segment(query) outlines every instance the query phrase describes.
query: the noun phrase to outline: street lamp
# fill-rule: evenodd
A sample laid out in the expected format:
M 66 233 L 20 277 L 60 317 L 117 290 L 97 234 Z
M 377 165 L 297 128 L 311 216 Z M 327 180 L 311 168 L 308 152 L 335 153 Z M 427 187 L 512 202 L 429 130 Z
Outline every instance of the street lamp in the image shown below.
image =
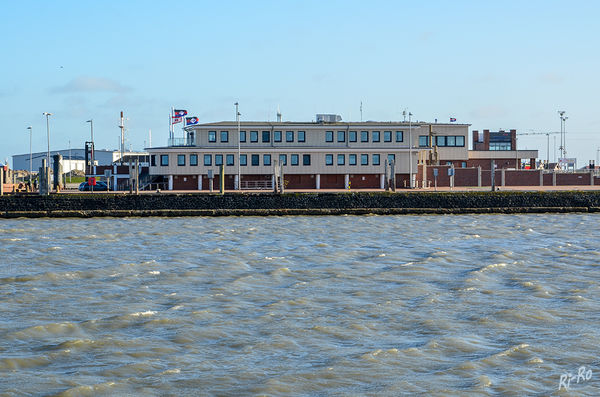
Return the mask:
M 30 134 L 30 167 L 29 182 L 31 186 L 32 180 L 32 126 L 30 126 L 26 128 L 29 130 Z
M 412 114 L 410 111 L 408 115 L 409 117 L 409 186 L 412 190 L 413 187 L 412 168 L 412 122 L 411 120 Z
M 237 189 L 241 191 L 241 166 L 240 162 L 241 154 L 241 139 L 240 122 L 240 118 L 241 114 L 239 111 L 239 103 L 237 102 L 234 104 L 236 108 L 236 118 L 238 130 L 238 157 L 237 161 L 238 167 L 238 184 Z
M 90 169 L 90 176 L 93 172 L 93 169 L 95 153 L 93 130 L 93 119 L 89 119 L 91 120 L 87 120 L 86 122 L 90 123 L 91 133 L 91 140 Z
M 566 158 L 566 135 L 565 137 L 566 130 L 565 132 L 566 120 L 569 118 L 565 116 L 566 111 L 560 111 L 559 109 L 558 113 L 561 121 L 561 141 L 559 149 L 562 158 Z
M 50 139 L 49 120 L 49 116 L 53 115 L 51 114 L 53 113 L 45 112 L 44 111 L 43 115 L 46 116 L 47 124 L 47 167 L 50 168 Z

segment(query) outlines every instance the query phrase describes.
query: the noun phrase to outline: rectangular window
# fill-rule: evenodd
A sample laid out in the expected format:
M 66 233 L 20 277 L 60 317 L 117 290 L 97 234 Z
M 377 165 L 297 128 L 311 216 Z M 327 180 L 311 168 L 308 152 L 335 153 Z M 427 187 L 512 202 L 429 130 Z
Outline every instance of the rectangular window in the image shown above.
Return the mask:
M 465 162 L 461 162 L 461 166 L 462 168 L 466 168 L 467 167 L 467 163 Z
M 337 134 L 337 142 L 345 142 L 345 131 L 338 131 Z
M 279 160 L 280 164 L 284 166 L 287 165 L 287 155 L 285 154 L 280 154 L 279 156 Z
M 465 140 L 464 136 L 456 136 L 456 145 L 454 146 L 460 147 L 464 147 L 465 145 Z
M 311 164 L 311 155 L 309 154 L 304 154 L 303 157 L 303 165 L 306 166 L 310 166 Z
M 299 164 L 299 155 L 297 154 L 291 154 L 291 165 L 294 166 L 298 166 Z
M 306 137 L 305 136 L 305 131 L 298 131 L 298 142 L 305 142 Z
M 361 142 L 369 142 L 369 132 L 367 131 L 361 131 Z
M 333 131 L 326 131 L 326 142 L 333 142 Z
M 252 154 L 251 157 L 251 162 L 252 166 L 259 166 L 259 155 L 257 154 Z
M 274 142 L 282 142 L 282 131 L 274 131 Z
M 165 154 L 164 154 L 160 156 L 161 162 L 161 166 L 168 166 L 169 164 L 169 156 Z
M 212 164 L 212 155 L 208 154 L 205 154 L 204 157 L 204 166 L 211 166 Z
M 269 154 L 264 154 L 263 157 L 263 165 L 266 166 L 270 166 L 271 164 L 271 155 Z
M 245 143 L 247 138 L 246 137 L 246 131 L 240 131 L 240 142 Z
M 361 154 L 361 165 L 368 165 L 369 163 L 369 159 L 368 154 Z
M 395 164 L 395 154 L 388 154 L 387 159 L 388 159 L 388 163 L 394 162 Z
M 269 143 L 270 141 L 270 131 L 262 131 L 262 142 L 265 143 Z
M 446 142 L 447 146 L 453 147 L 456 146 L 456 137 L 454 136 L 447 136 Z
M 446 136 L 437 136 L 436 139 L 436 145 L 439 147 L 445 147 L 446 145 Z
M 384 142 L 392 142 L 392 131 L 384 131 Z
M 337 157 L 337 165 L 345 165 L 345 155 L 343 154 L 338 154 Z
M 216 142 L 216 131 L 209 131 L 208 134 L 208 140 L 211 144 L 212 143 Z
M 231 166 L 235 165 L 234 159 L 234 155 L 232 154 L 227 154 L 226 157 L 226 164 L 227 166 Z
M 396 142 L 403 142 L 403 131 L 396 131 Z
M 349 131 L 349 141 L 352 142 L 357 142 L 357 131 Z
M 372 134 L 372 142 L 380 142 L 380 131 L 373 131 Z
M 245 154 L 241 154 L 240 157 L 240 165 L 243 166 L 247 166 L 247 155 Z
M 151 155 L 151 166 L 156 166 L 156 155 Z
M 332 166 L 333 164 L 333 154 L 326 154 L 325 157 L 325 164 L 328 166 Z
M 228 131 L 221 131 L 220 134 L 220 142 L 224 143 L 227 142 L 228 142 L 228 135 L 229 137 Z
M 355 154 L 349 154 L 349 165 L 353 166 L 357 165 L 357 155 Z
M 373 154 L 372 157 L 372 164 L 375 165 L 380 165 L 380 154 Z
M 258 142 L 258 131 L 250 131 L 250 140 L 253 144 L 254 143 Z
M 420 137 L 419 135 L 419 147 L 428 147 L 429 145 L 429 136 L 425 135 L 421 135 Z
M 197 166 L 198 164 L 198 155 L 196 154 L 190 154 L 190 166 Z
M 222 154 L 218 154 L 216 155 L 215 156 L 215 166 L 219 166 L 223 164 L 223 156 Z
M 286 142 L 294 142 L 294 131 L 286 131 Z

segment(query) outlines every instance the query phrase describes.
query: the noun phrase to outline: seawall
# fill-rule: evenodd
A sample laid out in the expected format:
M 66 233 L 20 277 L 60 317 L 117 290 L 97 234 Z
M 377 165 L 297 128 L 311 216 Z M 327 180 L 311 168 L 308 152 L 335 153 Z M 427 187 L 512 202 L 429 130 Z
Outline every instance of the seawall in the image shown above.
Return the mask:
M 280 195 L 267 193 L 231 194 L 220 195 L 212 194 L 171 194 L 159 193 L 134 195 L 126 194 L 58 194 L 47 196 L 0 196 L 0 218 L 32 217 L 159 216 L 219 216 L 232 215 L 236 216 L 251 215 L 255 216 L 278 215 L 404 214 L 454 214 L 477 213 L 533 213 L 556 212 L 600 212 L 600 191 L 523 192 L 457 192 L 441 193 L 423 192 L 377 193 L 355 192 L 333 193 L 296 193 Z

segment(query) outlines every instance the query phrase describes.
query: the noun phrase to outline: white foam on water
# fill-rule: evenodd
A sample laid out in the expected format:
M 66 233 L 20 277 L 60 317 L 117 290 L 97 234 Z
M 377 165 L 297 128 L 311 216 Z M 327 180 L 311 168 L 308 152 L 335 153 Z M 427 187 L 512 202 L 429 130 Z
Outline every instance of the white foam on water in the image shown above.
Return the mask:
M 143 317 L 152 316 L 156 314 L 158 312 L 154 311 L 150 311 L 150 310 L 148 311 L 131 313 L 130 316 L 137 317 Z

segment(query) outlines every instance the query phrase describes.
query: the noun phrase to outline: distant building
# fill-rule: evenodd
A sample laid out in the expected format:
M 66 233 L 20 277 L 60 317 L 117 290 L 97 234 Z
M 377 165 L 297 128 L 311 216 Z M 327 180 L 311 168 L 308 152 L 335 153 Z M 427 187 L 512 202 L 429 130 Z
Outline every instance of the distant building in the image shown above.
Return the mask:
M 59 154 L 63 156 L 63 172 L 67 173 L 73 170 L 85 171 L 85 149 L 77 148 L 69 149 L 55 150 L 50 152 L 51 170 L 53 166 L 53 156 Z M 94 150 L 95 165 L 111 165 L 119 160 L 121 156 L 120 151 L 108 150 Z M 13 169 L 18 170 L 29 170 L 30 166 L 30 154 L 12 155 Z M 32 164 L 33 172 L 36 173 L 42 165 L 42 159 L 47 158 L 47 152 L 36 152 L 32 154 Z M 147 156 L 148 154 L 144 152 L 126 152 L 123 157 L 132 156 Z
M 517 150 L 517 132 L 514 128 L 508 131 L 501 130 L 497 131 L 491 131 L 486 129 L 481 132 L 477 130 L 472 130 L 472 144 L 473 150 L 469 150 L 469 159 L 467 163 L 468 167 L 480 167 L 486 170 L 491 169 L 492 159 L 496 168 L 513 168 L 520 169 L 522 160 L 527 160 L 530 168 L 535 168 L 538 155 L 538 150 Z

